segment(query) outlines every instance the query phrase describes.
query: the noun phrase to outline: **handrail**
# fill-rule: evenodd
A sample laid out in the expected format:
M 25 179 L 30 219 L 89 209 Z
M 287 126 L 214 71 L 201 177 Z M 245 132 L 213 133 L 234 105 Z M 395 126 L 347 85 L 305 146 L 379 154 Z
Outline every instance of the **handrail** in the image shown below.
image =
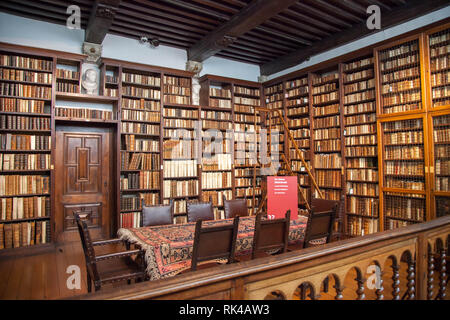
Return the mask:
M 445 264 L 439 263 L 441 270 L 439 289 L 434 291 L 432 285 L 433 273 L 429 274 L 430 266 L 430 257 L 438 255 L 438 259 L 445 261 L 448 239 L 450 239 L 450 216 L 445 216 L 428 222 L 336 242 L 317 247 L 284 253 L 279 255 L 221 266 L 176 276 L 168 279 L 139 283 L 114 289 L 106 289 L 94 294 L 79 296 L 73 299 L 148 299 L 165 298 L 170 299 L 217 298 L 217 294 L 224 294 L 223 299 L 263 299 L 265 295 L 279 288 L 287 296 L 288 291 L 305 282 L 312 283 L 319 281 L 330 274 L 336 277 L 336 291 L 342 292 L 343 282 L 337 281 L 344 278 L 348 269 L 366 267 L 373 261 L 379 261 L 382 269 L 388 259 L 399 264 L 404 252 L 408 257 L 408 266 L 407 291 L 409 299 L 439 298 L 441 294 L 445 294 L 446 281 Z M 364 288 L 359 287 L 358 296 L 364 298 Z M 383 298 L 382 288 L 376 292 L 379 298 Z M 342 294 L 337 294 L 335 299 L 342 299 Z M 398 264 L 393 271 L 398 273 Z M 364 277 L 354 280 L 363 281 Z M 399 282 L 392 285 L 399 287 Z

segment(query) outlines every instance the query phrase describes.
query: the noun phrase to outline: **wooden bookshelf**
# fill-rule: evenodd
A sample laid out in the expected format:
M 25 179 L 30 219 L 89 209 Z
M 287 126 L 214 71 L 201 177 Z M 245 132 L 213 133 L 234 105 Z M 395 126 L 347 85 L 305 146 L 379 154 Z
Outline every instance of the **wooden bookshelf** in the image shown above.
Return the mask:
M 51 131 L 53 126 L 51 116 L 51 106 L 54 76 L 55 59 L 51 58 L 27 54 L 10 52 L 1 50 L 0 55 L 0 202 L 0 249 L 5 249 L 43 245 L 52 241 L 51 222 L 52 217 L 50 196 L 51 192 L 52 158 L 52 152 Z
M 56 79 L 56 92 L 71 93 L 81 93 L 81 61 L 74 59 L 59 59 L 58 57 L 57 62 L 55 75 Z
M 326 199 L 339 201 L 341 197 L 343 188 L 342 177 L 343 173 L 342 150 L 342 142 L 340 108 L 340 84 L 338 71 L 334 69 L 311 74 L 311 90 L 312 116 L 311 120 L 312 134 L 312 151 L 314 167 L 314 176 Z M 316 190 L 313 197 L 318 197 Z
M 118 219 L 119 227 L 124 226 L 132 227 L 140 225 L 141 215 L 141 204 L 142 198 L 146 205 L 152 205 L 159 204 L 161 200 L 161 180 L 161 108 L 161 77 L 159 73 L 105 65 L 104 76 L 105 88 L 115 88 L 114 82 L 117 78 L 121 80 L 117 86 L 117 90 L 121 89 L 121 115 L 120 128 L 121 136 L 120 157 L 121 161 L 120 172 L 120 213 Z
M 199 175 L 198 152 L 199 122 L 200 112 L 198 106 L 174 106 L 165 104 L 163 110 L 163 155 L 164 203 L 168 204 L 171 198 L 175 198 L 174 203 L 175 223 L 183 223 L 187 221 L 186 210 L 186 200 L 192 201 L 199 198 Z
M 346 231 L 349 236 L 358 236 L 378 232 L 379 228 L 378 195 L 378 162 L 375 90 L 374 57 L 370 55 L 341 64 L 341 69 L 343 88 L 343 124 L 346 191 Z
M 293 135 L 298 146 L 302 152 L 303 157 L 311 169 L 311 135 L 310 122 L 310 90 L 308 73 L 304 75 L 299 77 L 285 82 L 285 102 L 288 127 Z M 288 148 L 289 152 L 288 156 L 291 162 L 291 170 L 297 174 L 299 183 L 307 198 L 310 199 L 311 195 L 311 186 L 307 172 L 296 152 L 296 150 L 291 143 Z
M 252 214 L 259 205 L 261 200 L 262 193 L 261 184 L 261 168 L 258 161 L 259 141 L 258 139 L 261 128 L 261 117 L 256 111 L 255 107 L 261 106 L 261 87 L 235 84 L 233 86 L 234 98 L 233 103 L 234 119 L 233 117 L 234 126 L 234 186 L 236 198 L 245 198 L 247 201 L 247 205 Z

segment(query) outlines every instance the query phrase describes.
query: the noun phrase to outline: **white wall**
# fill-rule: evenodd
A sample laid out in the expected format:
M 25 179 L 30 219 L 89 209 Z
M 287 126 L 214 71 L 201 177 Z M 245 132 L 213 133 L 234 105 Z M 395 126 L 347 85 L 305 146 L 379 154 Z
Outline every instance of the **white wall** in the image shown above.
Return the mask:
M 289 73 L 295 71 L 299 70 L 348 53 L 377 43 L 392 38 L 410 31 L 416 29 L 420 28 L 446 18 L 450 17 L 450 4 L 449 6 L 404 23 L 373 34 L 355 41 L 330 50 L 314 56 L 308 61 L 268 76 L 269 80 Z
M 63 26 L 25 18 L 0 12 L 0 42 L 29 46 L 80 54 L 84 37 L 84 30 L 72 30 Z M 186 50 L 179 49 L 165 46 L 160 46 L 154 49 L 139 44 L 137 40 L 108 34 L 105 38 L 103 44 L 103 57 L 171 68 L 185 70 L 185 66 L 187 59 L 187 54 Z M 255 65 L 243 63 L 221 58 L 212 57 L 205 61 L 202 74 L 213 74 L 221 76 L 253 81 L 256 81 L 259 74 L 259 67 Z

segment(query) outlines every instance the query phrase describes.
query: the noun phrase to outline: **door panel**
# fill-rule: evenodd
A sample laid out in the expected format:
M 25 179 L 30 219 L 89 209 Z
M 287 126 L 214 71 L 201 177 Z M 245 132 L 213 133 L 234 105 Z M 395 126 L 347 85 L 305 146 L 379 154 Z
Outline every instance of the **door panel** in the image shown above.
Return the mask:
M 56 160 L 55 173 L 56 204 L 55 227 L 57 239 L 62 237 L 66 240 L 78 240 L 77 231 L 74 219 L 74 212 L 86 215 L 86 219 L 94 237 L 109 237 L 111 230 L 110 223 L 113 219 L 109 216 L 113 210 L 113 199 L 109 198 L 112 193 L 110 191 L 113 168 L 112 161 L 109 157 L 113 134 L 109 128 L 65 127 L 57 127 L 56 138 Z

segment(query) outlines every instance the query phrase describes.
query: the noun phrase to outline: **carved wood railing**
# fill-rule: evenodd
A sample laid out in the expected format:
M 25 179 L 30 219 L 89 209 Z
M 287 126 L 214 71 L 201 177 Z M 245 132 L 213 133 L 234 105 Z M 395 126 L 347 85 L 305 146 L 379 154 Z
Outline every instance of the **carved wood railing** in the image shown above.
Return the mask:
M 176 276 L 168 279 L 134 284 L 119 288 L 103 290 L 93 294 L 76 297 L 83 299 L 244 299 L 257 300 L 279 298 L 286 299 L 317 298 L 342 299 L 446 299 L 447 279 L 446 267 L 450 238 L 450 215 L 427 222 L 397 229 L 332 243 L 318 247 L 289 252 L 275 256 L 221 266 Z M 368 270 L 381 271 L 372 274 Z

